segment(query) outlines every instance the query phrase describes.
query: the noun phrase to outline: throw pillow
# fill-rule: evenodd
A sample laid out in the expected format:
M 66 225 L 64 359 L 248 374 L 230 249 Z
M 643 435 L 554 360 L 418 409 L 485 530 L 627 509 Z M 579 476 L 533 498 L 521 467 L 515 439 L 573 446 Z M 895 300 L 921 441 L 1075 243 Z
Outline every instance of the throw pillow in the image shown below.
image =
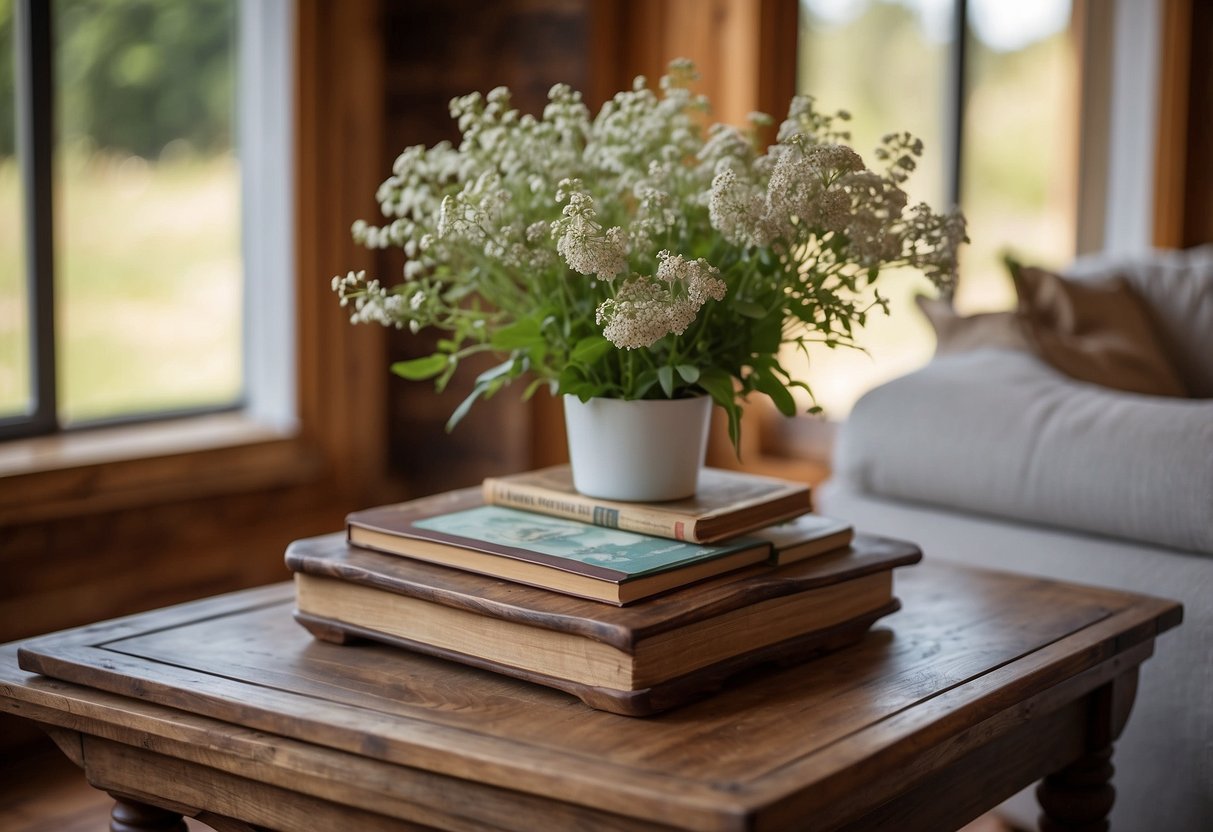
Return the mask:
M 1115 389 L 1148 395 L 1186 397 L 1188 393 L 1164 350 L 1151 322 L 1148 310 L 1126 281 L 1120 277 L 1097 281 L 1071 281 L 1046 270 L 1009 263 L 1019 300 L 1018 314 L 1029 343 L 1038 356 L 1059 371 L 1076 379 Z
M 1014 312 L 1000 312 L 982 313 L 966 316 L 959 315 L 948 301 L 919 294 L 914 300 L 934 329 L 937 340 L 935 355 L 965 352 L 986 347 L 1025 350 L 1030 349 L 1021 326 Z
M 1122 274 L 1149 310 L 1154 329 L 1192 398 L 1213 399 L 1213 242 L 1199 247 L 1182 250 L 1157 250 L 1125 254 L 1096 254 L 1080 257 L 1066 267 L 1064 277 L 1081 280 L 1099 279 Z

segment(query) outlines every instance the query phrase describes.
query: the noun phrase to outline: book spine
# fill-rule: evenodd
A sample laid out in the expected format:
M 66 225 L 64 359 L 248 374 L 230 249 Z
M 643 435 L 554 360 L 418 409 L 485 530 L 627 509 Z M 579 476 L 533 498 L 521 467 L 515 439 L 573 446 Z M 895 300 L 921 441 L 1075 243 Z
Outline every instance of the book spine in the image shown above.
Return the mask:
M 694 521 L 678 517 L 664 516 L 640 510 L 621 510 L 615 506 L 603 505 L 579 495 L 555 495 L 546 490 L 506 483 L 489 478 L 484 481 L 484 498 L 486 503 L 535 512 L 605 527 L 700 544 L 695 533 Z

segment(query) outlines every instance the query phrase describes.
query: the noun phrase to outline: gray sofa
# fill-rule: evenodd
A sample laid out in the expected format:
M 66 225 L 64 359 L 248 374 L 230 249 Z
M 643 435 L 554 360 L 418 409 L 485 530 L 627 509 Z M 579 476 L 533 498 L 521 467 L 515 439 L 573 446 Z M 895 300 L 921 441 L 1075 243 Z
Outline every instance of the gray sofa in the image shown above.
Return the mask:
M 986 348 L 939 356 L 921 370 L 871 391 L 858 403 L 842 429 L 835 452 L 833 479 L 818 491 L 817 510 L 851 520 L 863 530 L 912 540 L 922 545 L 926 557 L 1141 592 L 1182 601 L 1185 623 L 1159 639 L 1155 656 L 1144 666 L 1134 712 L 1115 752 L 1117 798 L 1111 828 L 1124 832 L 1213 830 L 1213 246 L 1181 253 L 1156 252 L 1127 260 L 1084 259 L 1069 271 L 1080 278 L 1122 273 L 1150 307 L 1186 385 L 1199 398 L 1176 399 L 1124 393 L 1069 379 L 1044 364 L 1029 350 Z M 1019 824 L 1034 824 L 1035 805 L 1027 792 L 1008 802 L 1003 811 Z

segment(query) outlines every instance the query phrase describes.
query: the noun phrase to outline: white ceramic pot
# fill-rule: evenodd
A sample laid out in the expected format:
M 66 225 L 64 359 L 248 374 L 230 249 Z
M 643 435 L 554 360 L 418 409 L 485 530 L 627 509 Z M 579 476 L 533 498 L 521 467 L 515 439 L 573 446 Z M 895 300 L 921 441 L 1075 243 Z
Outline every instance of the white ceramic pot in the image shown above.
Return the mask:
M 583 403 L 576 396 L 564 395 L 564 406 L 574 486 L 583 494 L 604 499 L 635 501 L 661 501 L 685 498 L 694 495 L 705 456 L 712 404 L 710 396 L 668 400 L 625 400 L 597 397 Z

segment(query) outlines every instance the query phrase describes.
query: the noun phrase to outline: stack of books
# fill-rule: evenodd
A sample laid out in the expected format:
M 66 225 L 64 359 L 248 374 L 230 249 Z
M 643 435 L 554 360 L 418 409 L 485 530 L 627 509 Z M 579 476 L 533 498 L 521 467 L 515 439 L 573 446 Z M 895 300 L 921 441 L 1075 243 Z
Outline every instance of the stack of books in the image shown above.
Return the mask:
M 848 524 L 810 513 L 808 486 L 734 471 L 705 469 L 695 498 L 660 504 L 620 503 L 584 497 L 573 489 L 567 466 L 488 480 L 480 487 L 352 513 L 345 533 L 293 542 L 285 558 L 296 579 L 296 618 L 318 638 L 343 643 L 357 637 L 392 644 L 564 690 L 593 707 L 629 715 L 649 715 L 708 694 L 745 669 L 767 663 L 793 663 L 858 640 L 876 620 L 900 607 L 892 592 L 892 569 L 919 561 L 921 552 L 910 544 L 856 535 Z

